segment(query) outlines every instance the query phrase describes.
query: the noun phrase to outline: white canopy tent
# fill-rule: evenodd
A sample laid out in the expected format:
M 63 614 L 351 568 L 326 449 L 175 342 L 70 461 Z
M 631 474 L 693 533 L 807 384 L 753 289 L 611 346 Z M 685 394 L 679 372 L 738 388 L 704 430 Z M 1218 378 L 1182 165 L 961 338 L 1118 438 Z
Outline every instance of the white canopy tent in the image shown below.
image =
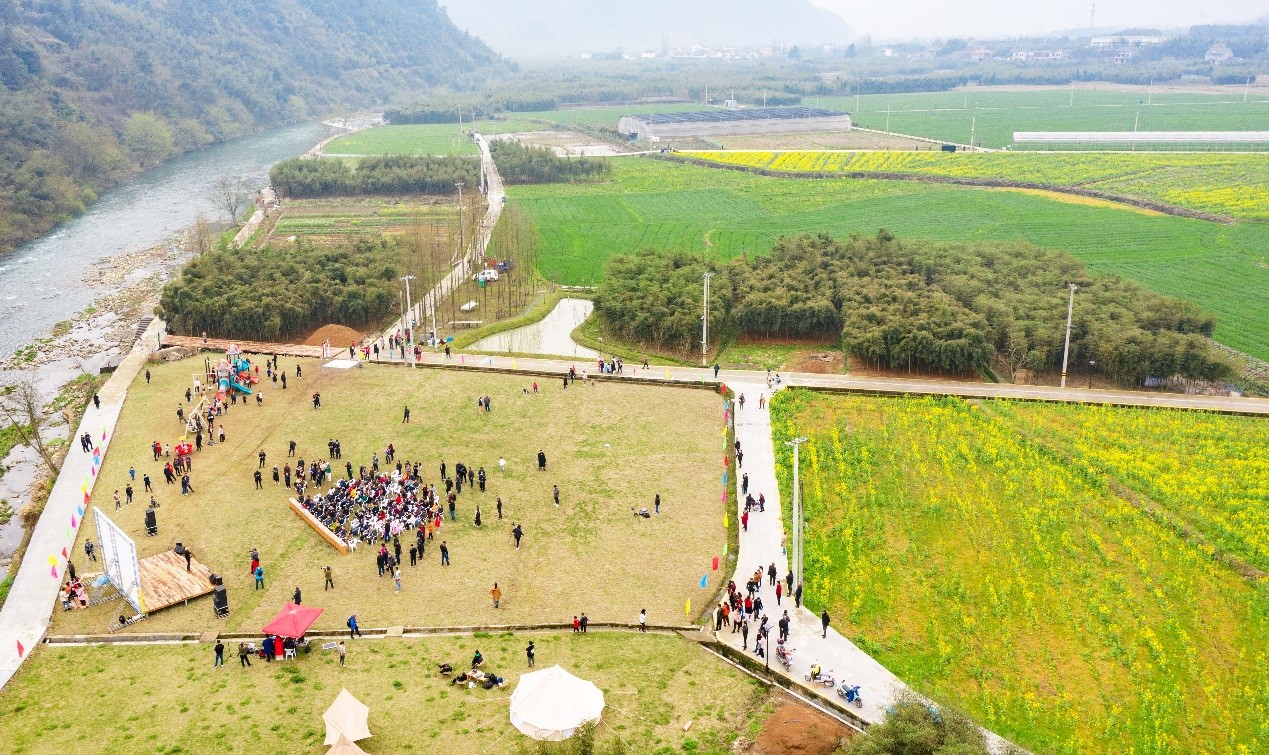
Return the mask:
M 537 740 L 558 741 L 569 738 L 580 727 L 587 723 L 599 720 L 605 705 L 603 693 L 591 682 L 579 679 L 557 665 L 542 670 L 523 675 L 510 699 L 510 722 L 522 733 Z
M 369 708 L 358 700 L 344 688 L 323 716 L 326 726 L 325 745 L 336 745 L 340 743 L 341 738 L 352 743 L 372 736 L 368 728 L 368 718 Z
M 355 743 L 350 741 L 345 737 L 341 736 L 337 742 L 327 751 L 327 755 L 367 755 L 364 750 Z

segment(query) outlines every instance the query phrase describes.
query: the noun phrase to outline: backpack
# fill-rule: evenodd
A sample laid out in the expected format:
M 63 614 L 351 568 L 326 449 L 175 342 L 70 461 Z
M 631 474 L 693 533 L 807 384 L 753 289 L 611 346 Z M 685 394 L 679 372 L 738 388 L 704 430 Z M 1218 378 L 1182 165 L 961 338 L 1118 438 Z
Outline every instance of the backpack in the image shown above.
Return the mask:
M 350 617 L 347 622 L 347 624 L 348 628 L 352 628 L 354 625 L 354 621 L 355 621 L 353 617 Z

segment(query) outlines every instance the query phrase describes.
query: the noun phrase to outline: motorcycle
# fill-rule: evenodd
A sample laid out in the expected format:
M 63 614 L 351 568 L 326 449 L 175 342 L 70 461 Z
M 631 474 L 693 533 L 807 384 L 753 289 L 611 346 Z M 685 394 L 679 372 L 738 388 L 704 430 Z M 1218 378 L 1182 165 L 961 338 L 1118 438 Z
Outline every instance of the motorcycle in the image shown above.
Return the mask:
M 859 685 L 850 685 L 846 682 L 843 682 L 837 689 L 837 694 L 849 703 L 853 703 L 858 708 L 862 708 L 862 697 Z
M 793 658 L 794 649 L 788 648 L 783 644 L 778 644 L 776 650 L 776 659 L 785 667 L 786 671 L 791 669 Z
M 804 679 L 809 682 L 815 682 L 827 687 L 831 688 L 836 686 L 836 680 L 831 670 L 826 673 L 818 672 L 813 666 L 812 673 L 804 674 Z

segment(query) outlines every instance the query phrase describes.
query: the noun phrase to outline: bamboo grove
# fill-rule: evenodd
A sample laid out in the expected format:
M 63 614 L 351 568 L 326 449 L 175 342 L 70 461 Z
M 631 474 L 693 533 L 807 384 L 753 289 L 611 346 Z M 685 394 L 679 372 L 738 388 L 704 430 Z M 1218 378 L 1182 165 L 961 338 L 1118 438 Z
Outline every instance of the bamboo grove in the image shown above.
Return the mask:
M 852 236 L 844 242 L 825 235 L 782 238 L 768 255 L 740 257 L 721 264 L 684 253 L 613 257 L 598 290 L 597 311 L 608 328 L 634 342 L 688 352 L 700 338 L 701 277 L 707 270 L 717 273 L 711 289 L 710 329 L 717 334 L 783 339 L 837 341 L 847 354 L 880 368 L 962 374 L 1000 370 L 1016 379 L 1021 371 L 1053 372 L 1061 369 L 1069 283 L 1078 284 L 1069 362 L 1082 374 L 1095 372 L 1122 384 L 1139 384 L 1149 377 L 1214 380 L 1227 376 L 1230 368 L 1209 340 L 1216 320 L 1190 303 L 1162 296 L 1116 276 L 1094 276 L 1071 256 L 1022 244 L 943 244 L 925 241 L 899 241 L 883 228 L 875 237 Z

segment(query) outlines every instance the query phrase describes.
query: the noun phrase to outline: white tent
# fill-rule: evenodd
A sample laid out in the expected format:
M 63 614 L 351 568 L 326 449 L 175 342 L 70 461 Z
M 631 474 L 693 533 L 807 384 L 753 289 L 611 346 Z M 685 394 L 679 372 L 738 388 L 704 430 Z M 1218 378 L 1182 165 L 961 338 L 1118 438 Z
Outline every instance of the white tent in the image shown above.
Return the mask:
M 369 708 L 358 700 L 344 688 L 333 703 L 323 715 L 323 719 L 326 725 L 325 745 L 336 745 L 343 738 L 350 742 L 355 742 L 372 736 L 368 728 L 368 718 Z
M 367 755 L 363 749 L 353 742 L 349 741 L 346 737 L 341 736 L 337 742 L 327 751 L 327 755 Z
M 605 704 L 603 694 L 593 683 L 577 678 L 557 665 L 543 670 L 523 675 L 511 697 L 510 721 L 519 731 L 537 740 L 559 741 L 568 738 L 582 725 L 599 720 Z

